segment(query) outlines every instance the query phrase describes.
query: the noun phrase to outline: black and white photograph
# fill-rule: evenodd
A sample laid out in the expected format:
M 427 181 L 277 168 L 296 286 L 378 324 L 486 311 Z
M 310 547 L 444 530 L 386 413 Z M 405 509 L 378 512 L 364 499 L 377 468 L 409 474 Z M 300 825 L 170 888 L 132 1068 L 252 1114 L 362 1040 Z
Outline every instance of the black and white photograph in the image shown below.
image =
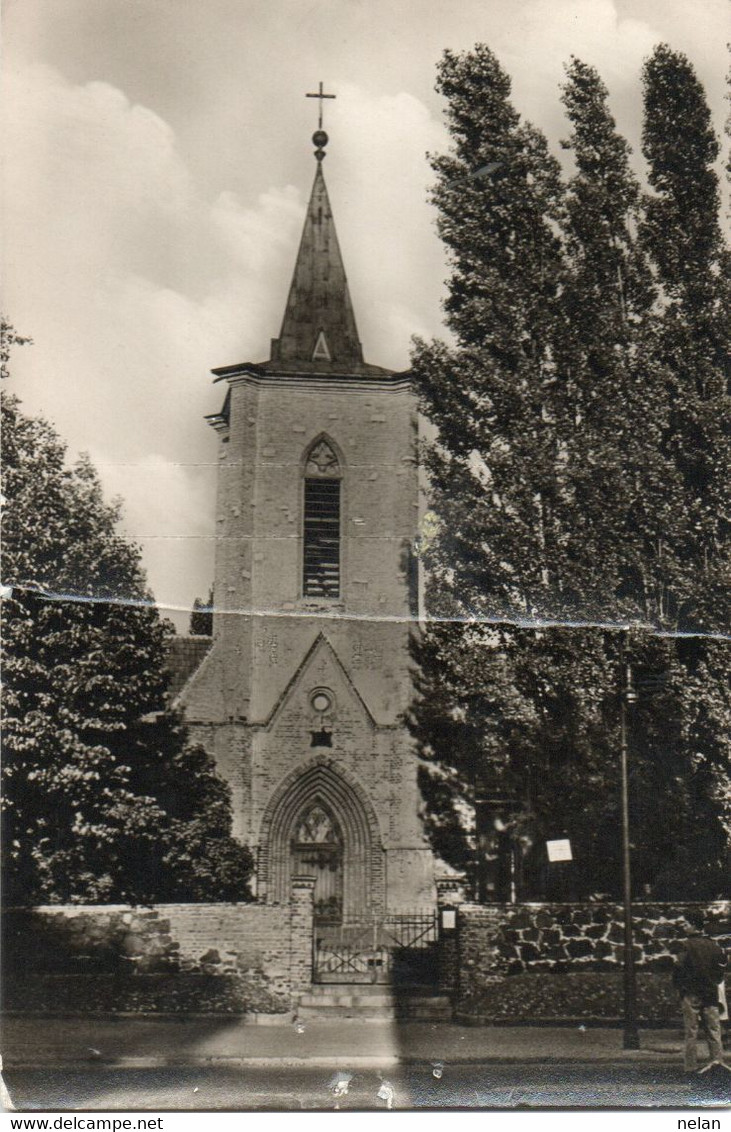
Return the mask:
M 693 1114 L 696 1128 L 720 1128 L 731 1093 L 726 973 L 731 944 L 731 422 L 729 388 L 728 6 L 717 0 L 4 0 L 3 54 L 2 541 L 2 1100 L 8 1113 L 143 1114 L 127 1127 L 173 1129 L 176 1114 L 471 1111 L 534 1122 L 552 1111 Z

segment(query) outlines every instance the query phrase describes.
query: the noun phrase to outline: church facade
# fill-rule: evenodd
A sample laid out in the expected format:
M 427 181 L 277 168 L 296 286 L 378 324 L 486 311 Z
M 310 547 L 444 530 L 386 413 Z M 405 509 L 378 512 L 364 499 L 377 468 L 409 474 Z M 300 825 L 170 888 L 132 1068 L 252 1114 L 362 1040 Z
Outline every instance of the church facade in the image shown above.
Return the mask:
M 256 893 L 259 900 L 285 902 L 294 875 L 315 877 L 315 916 L 335 921 L 429 907 L 433 901 L 433 858 L 420 825 L 415 755 L 403 718 L 412 694 L 408 641 L 416 629 L 417 601 L 413 546 L 419 520 L 418 415 L 408 376 L 364 362 L 322 167 L 327 136 L 316 133 L 316 173 L 280 333 L 265 362 L 237 364 L 212 371 L 226 390 L 222 411 L 209 419 L 219 438 L 213 633 L 209 647 L 177 695 L 192 736 L 212 754 L 233 795 L 234 833 L 252 848 L 257 864 Z

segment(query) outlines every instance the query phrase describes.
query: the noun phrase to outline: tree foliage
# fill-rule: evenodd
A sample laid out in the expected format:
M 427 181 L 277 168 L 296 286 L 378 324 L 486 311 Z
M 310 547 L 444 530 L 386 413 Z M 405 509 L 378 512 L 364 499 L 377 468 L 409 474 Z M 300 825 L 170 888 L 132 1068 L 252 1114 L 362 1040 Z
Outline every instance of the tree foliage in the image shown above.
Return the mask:
M 14 327 L 4 315 L 0 315 L 0 380 L 9 377 L 9 363 L 13 346 L 29 344 L 33 341 L 29 337 L 18 334 Z
M 439 230 L 447 248 L 451 271 L 444 310 L 456 345 L 417 343 L 412 362 L 424 412 L 437 428 L 424 454 L 438 529 L 424 552 L 431 623 L 415 648 L 418 695 L 411 722 L 423 759 L 421 775 L 433 843 L 457 866 L 473 861 L 475 797 L 515 796 L 523 803 L 519 822 L 527 888 L 542 886 L 541 844 L 554 836 L 572 837 L 576 891 L 617 891 L 619 876 L 617 737 L 620 633 L 612 627 L 631 623 L 630 656 L 638 678 L 663 673 L 651 696 L 642 691 L 632 722 L 632 828 L 635 883 L 665 894 L 715 895 L 725 884 L 731 710 L 722 676 L 721 641 L 672 635 L 701 629 L 711 634 L 728 627 L 728 596 L 719 584 L 725 563 L 722 472 L 709 479 L 710 464 L 725 459 L 718 320 L 723 254 L 718 233 L 708 123 L 685 61 L 660 47 L 644 69 L 647 104 L 644 144 L 657 197 L 643 196 L 608 106 L 608 93 L 595 69 L 572 59 L 562 91 L 574 169 L 566 182 L 540 133 L 521 121 L 510 101 L 510 80 L 488 47 L 461 54 L 444 53 L 436 87 L 445 97 L 453 152 L 432 159 Z M 706 179 L 686 265 L 670 277 L 679 253 L 659 244 L 692 196 L 692 177 Z M 681 154 L 681 126 L 662 130 L 677 101 L 686 102 L 683 124 L 695 162 Z
M 720 149 L 702 87 L 686 57 L 662 44 L 646 62 L 643 72 L 645 115 L 642 142 L 652 192 L 647 196 L 641 230 L 642 242 L 653 263 L 663 300 L 661 331 L 657 338 L 655 355 L 665 371 L 667 383 L 668 423 L 663 444 L 682 478 L 686 526 L 682 556 L 695 583 L 682 612 L 686 626 L 729 631 L 729 485 L 731 474 L 731 440 L 729 392 L 729 361 L 731 346 L 729 331 L 730 257 L 719 226 L 720 194 L 714 165 Z
M 207 600 L 195 597 L 190 618 L 190 635 L 195 636 L 211 636 L 213 631 L 213 605 L 214 601 L 213 588 L 211 586 Z
M 160 619 L 146 586 L 137 549 L 116 532 L 120 505 L 104 503 L 98 478 L 87 457 L 68 468 L 65 447 L 49 423 L 24 415 L 16 398 L 2 391 L 5 508 L 3 518 L 4 580 L 10 594 L 4 599 L 3 844 L 5 897 L 8 902 L 35 902 L 245 898 L 251 862 L 248 852 L 231 838 L 229 792 L 203 751 L 189 748 L 180 721 L 165 710 L 166 680 L 165 661 L 171 627 Z

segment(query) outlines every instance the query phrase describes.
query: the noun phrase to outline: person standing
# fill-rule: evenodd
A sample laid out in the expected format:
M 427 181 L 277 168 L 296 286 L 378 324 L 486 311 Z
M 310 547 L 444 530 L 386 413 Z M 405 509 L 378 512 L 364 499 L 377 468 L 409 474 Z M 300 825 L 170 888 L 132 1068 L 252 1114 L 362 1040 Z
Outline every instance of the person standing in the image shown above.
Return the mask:
M 699 1022 L 703 1020 L 708 1043 L 710 1064 L 724 1064 L 719 1011 L 719 985 L 723 979 L 727 963 L 726 955 L 718 944 L 703 933 L 705 922 L 703 914 L 699 911 L 693 911 L 686 914 L 685 919 L 688 926 L 688 933 L 673 973 L 673 982 L 681 997 L 685 1041 L 684 1048 L 684 1065 L 686 1073 L 694 1073 L 698 1071 L 697 1044 Z

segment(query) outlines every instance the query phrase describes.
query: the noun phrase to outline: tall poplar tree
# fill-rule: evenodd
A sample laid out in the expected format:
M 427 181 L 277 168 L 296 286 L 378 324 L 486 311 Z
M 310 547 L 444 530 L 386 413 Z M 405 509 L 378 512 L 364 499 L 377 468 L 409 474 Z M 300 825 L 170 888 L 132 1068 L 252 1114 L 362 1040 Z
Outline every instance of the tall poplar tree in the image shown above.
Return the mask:
M 447 248 L 451 270 L 445 312 L 457 346 L 418 343 L 412 362 L 423 410 L 439 431 L 436 442 L 423 453 L 430 480 L 430 498 L 440 526 L 423 553 L 428 572 L 428 606 L 435 620 L 417 650 L 424 713 L 412 721 L 424 758 L 421 777 L 437 847 L 448 839 L 455 864 L 466 849 L 459 836 L 463 798 L 470 805 L 487 780 L 510 790 L 511 763 L 494 730 L 479 728 L 476 702 L 469 710 L 463 701 L 473 657 L 481 657 L 483 679 L 474 685 L 477 695 L 490 685 L 489 669 L 499 663 L 500 647 L 511 634 L 509 621 L 555 612 L 556 580 L 545 545 L 552 532 L 549 516 L 556 477 L 556 446 L 547 406 L 555 373 L 552 356 L 562 264 L 556 229 L 562 203 L 559 168 L 540 133 L 522 122 L 510 100 L 510 80 L 489 48 L 480 45 L 468 54 L 445 52 L 438 69 L 437 89 L 445 96 L 454 151 L 431 161 L 438 180 L 432 196 L 438 210 L 438 230 Z M 433 725 L 447 730 L 452 766 L 439 740 L 433 742 Z M 439 702 L 444 707 L 438 721 L 428 709 Z M 519 717 L 529 705 L 515 704 Z M 517 559 L 523 564 L 520 573 L 512 568 Z
M 460 609 L 498 618 L 557 611 L 556 577 L 545 543 L 551 536 L 549 514 L 556 473 L 555 441 L 546 416 L 555 374 L 552 351 L 562 267 L 556 225 L 561 205 L 560 168 L 539 131 L 523 123 L 509 100 L 510 80 L 488 48 L 481 46 L 462 56 L 446 51 L 439 68 L 437 89 L 446 96 L 454 153 L 432 160 L 438 181 L 432 197 L 439 211 L 438 230 L 447 248 L 451 266 L 445 321 L 457 339 L 457 347 L 418 345 L 413 360 L 424 409 L 439 430 L 438 442 L 426 454 L 436 514 L 449 516 L 449 529 L 443 526 L 428 559 L 442 602 L 456 601 Z M 518 577 L 501 566 L 516 560 L 516 545 L 524 567 Z M 516 465 L 523 469 L 520 479 L 512 473 Z
M 661 298 L 655 356 L 665 372 L 668 415 L 662 446 L 682 480 L 685 523 L 681 555 L 688 582 L 678 601 L 677 628 L 695 635 L 680 639 L 674 652 L 682 664 L 680 728 L 685 755 L 686 796 L 682 814 L 694 852 L 684 852 L 686 873 L 710 870 L 727 849 L 731 836 L 731 705 L 728 678 L 731 603 L 729 537 L 731 526 L 731 400 L 729 396 L 731 257 L 721 229 L 719 181 L 715 166 L 720 150 L 703 88 L 686 56 L 663 44 L 657 47 L 643 67 L 644 118 L 642 144 L 652 191 L 646 196 L 642 232 L 644 246 L 652 264 Z
M 641 191 L 629 163 L 630 147 L 618 133 L 608 105 L 608 92 L 595 69 L 573 58 L 561 94 L 572 130 L 564 146 L 572 152 L 576 171 L 569 181 L 564 227 L 567 262 L 566 283 L 562 295 L 564 319 L 557 345 L 558 385 L 570 513 L 565 523 L 573 553 L 569 584 L 597 597 L 586 604 L 589 617 L 595 621 L 638 620 L 660 629 L 673 625 L 678 606 L 671 597 L 686 584 L 679 551 L 684 538 L 682 487 L 673 464 L 662 451 L 661 439 L 667 430 L 668 413 L 663 365 L 653 354 L 658 328 L 653 309 L 655 294 L 650 268 L 637 236 L 641 215 Z
M 608 107 L 608 94 L 595 70 L 573 59 L 563 91 L 576 170 L 563 192 L 552 159 L 508 103 L 509 81 L 487 47 L 460 56 L 444 55 L 437 87 L 445 95 L 455 153 L 433 162 L 439 180 L 434 195 L 452 267 L 446 311 L 457 345 L 418 344 L 413 363 L 425 413 L 437 425 L 437 439 L 426 455 L 438 532 L 425 552 L 432 623 L 414 651 L 420 666 L 412 725 L 424 760 L 421 776 L 434 842 L 456 865 L 470 860 L 470 845 L 459 835 L 476 794 L 519 794 L 532 818 L 524 827 L 536 843 L 550 836 L 572 836 L 577 886 L 583 891 L 615 891 L 619 880 L 617 790 L 618 635 L 600 625 L 633 622 L 662 631 L 675 631 L 698 582 L 686 559 L 689 532 L 683 478 L 666 440 L 672 430 L 666 359 L 656 350 L 663 327 L 646 250 L 639 238 L 642 196 Z M 639 704 L 634 722 L 633 831 L 636 887 L 655 883 L 684 853 L 688 860 L 680 888 L 714 895 L 724 871 L 718 805 L 693 772 L 698 730 L 720 719 L 716 684 L 700 709 L 687 697 L 686 669 L 673 645 L 637 631 L 630 645 L 637 672 L 664 670 L 664 685 Z M 705 818 L 704 869 L 688 846 L 694 814 Z M 530 166 L 521 145 L 532 138 Z
M 729 398 L 729 357 L 730 257 L 721 231 L 718 177 L 714 165 L 720 151 L 703 89 L 687 57 L 662 44 L 653 53 L 643 68 L 644 108 L 643 151 L 648 163 L 648 179 L 653 191 L 646 199 L 642 231 L 644 245 L 653 263 L 662 299 L 661 326 L 655 354 L 667 372 L 669 420 L 664 443 L 683 479 L 688 522 L 685 556 L 696 583 L 692 594 L 687 594 L 679 616 L 682 628 L 729 632 L 731 605 L 729 554 L 731 458 L 731 404 Z

